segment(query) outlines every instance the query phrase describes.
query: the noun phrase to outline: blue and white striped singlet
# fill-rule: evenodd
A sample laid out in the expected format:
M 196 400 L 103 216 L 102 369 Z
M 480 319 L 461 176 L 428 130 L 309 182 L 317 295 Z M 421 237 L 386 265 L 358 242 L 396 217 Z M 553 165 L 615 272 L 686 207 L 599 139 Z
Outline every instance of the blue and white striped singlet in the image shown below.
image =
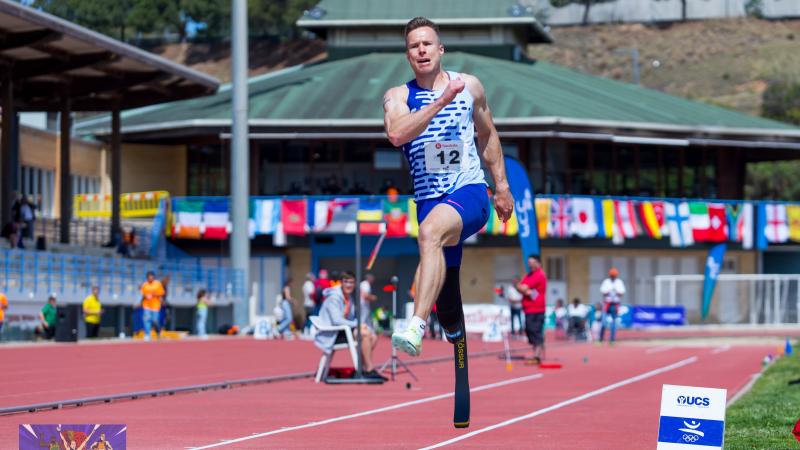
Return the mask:
M 420 136 L 405 144 L 402 148 L 409 165 L 411 175 L 413 179 L 415 200 L 429 199 L 452 193 L 463 186 L 471 184 L 486 183 L 474 139 L 474 125 L 472 116 L 474 100 L 466 86 L 452 102 L 438 113 Z M 425 167 L 425 144 L 431 142 L 453 141 L 460 140 L 463 144 L 463 162 L 461 171 L 457 173 L 428 173 Z M 421 88 L 417 83 L 415 78 L 405 84 L 409 91 L 407 102 L 409 108 L 412 113 L 433 102 L 442 95 L 443 90 L 435 91 Z M 460 78 L 457 73 L 448 71 L 448 75 L 451 80 Z

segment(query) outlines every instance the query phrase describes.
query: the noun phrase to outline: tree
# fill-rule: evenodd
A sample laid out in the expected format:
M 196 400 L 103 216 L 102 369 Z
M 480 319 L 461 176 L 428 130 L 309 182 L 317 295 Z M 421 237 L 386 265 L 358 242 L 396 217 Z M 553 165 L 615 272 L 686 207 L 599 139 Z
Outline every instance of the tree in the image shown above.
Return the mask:
M 304 11 L 316 5 L 319 0 L 249 0 L 249 21 L 252 34 L 262 34 L 277 35 L 291 38 L 296 36 L 297 29 L 295 25 L 296 21 L 302 16 Z
M 776 199 L 790 201 L 800 200 L 800 185 L 797 181 L 800 177 L 800 161 L 782 161 L 780 162 L 764 162 L 748 164 L 746 172 L 745 196 L 749 199 Z
M 762 116 L 785 122 L 800 125 L 800 82 L 795 82 L 788 80 L 771 80 L 763 94 L 762 99 Z
M 228 35 L 230 28 L 231 14 L 230 10 L 231 2 L 226 0 L 180 0 L 180 8 L 183 13 L 179 16 L 180 21 L 176 26 L 184 32 L 181 36 L 181 41 L 185 36 L 185 32 L 189 21 L 203 24 L 202 33 L 209 36 L 215 36 Z

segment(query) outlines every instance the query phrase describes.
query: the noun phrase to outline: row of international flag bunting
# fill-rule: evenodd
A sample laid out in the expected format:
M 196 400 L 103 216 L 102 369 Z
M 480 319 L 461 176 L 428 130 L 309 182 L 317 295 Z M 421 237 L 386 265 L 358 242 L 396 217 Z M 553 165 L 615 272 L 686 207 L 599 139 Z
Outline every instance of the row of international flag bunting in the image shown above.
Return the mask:
M 685 247 L 700 243 L 737 242 L 744 248 L 765 248 L 769 245 L 800 241 L 800 204 L 765 202 L 729 202 L 637 200 L 572 196 L 549 196 L 535 199 L 535 207 L 539 237 L 559 239 L 579 238 L 586 239 L 608 239 L 619 245 L 632 238 L 669 239 L 672 247 Z M 386 237 L 416 237 L 418 233 L 415 202 L 404 197 L 392 202 L 388 199 L 342 198 L 319 200 L 306 197 L 302 199 L 251 199 L 250 205 L 249 235 L 273 235 L 276 243 L 285 242 L 285 235 L 302 236 L 312 234 L 355 234 L 358 221 L 362 221 L 361 234 L 372 235 L 386 233 Z M 177 198 L 172 201 L 172 212 L 168 234 L 173 239 L 226 239 L 231 230 L 228 200 Z M 514 236 L 518 233 L 519 223 L 516 214 L 506 223 L 501 223 L 492 207 L 490 217 L 481 234 Z

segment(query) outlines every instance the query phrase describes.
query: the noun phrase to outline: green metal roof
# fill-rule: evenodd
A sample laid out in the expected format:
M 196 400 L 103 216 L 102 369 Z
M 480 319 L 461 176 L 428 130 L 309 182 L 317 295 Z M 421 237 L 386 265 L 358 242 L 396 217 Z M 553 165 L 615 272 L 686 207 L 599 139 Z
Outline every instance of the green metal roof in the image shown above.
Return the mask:
M 396 20 L 407 21 L 416 16 L 423 16 L 433 20 L 452 19 L 508 19 L 525 17 L 530 18 L 534 17 L 531 10 L 520 6 L 518 0 L 406 0 L 402 1 L 386 0 L 322 0 L 318 5 L 307 12 L 300 20 L 303 25 L 312 23 L 316 21 L 324 22 L 333 21 L 383 21 Z
M 690 100 L 634 85 L 594 76 L 541 61 L 521 63 L 455 52 L 444 54 L 443 65 L 446 69 L 473 74 L 481 80 L 498 127 L 535 124 L 572 125 L 590 128 L 637 128 L 658 131 L 734 133 L 800 137 L 800 129 L 786 124 Z M 305 125 L 332 129 L 343 126 L 382 126 L 381 98 L 387 89 L 407 82 L 413 75 L 403 54 L 375 53 L 346 59 L 296 67 L 249 79 L 249 110 L 251 126 L 284 126 L 286 132 Z M 170 103 L 124 112 L 122 116 L 123 133 L 132 133 L 146 130 L 173 129 L 180 127 L 230 126 L 231 110 L 231 85 L 225 85 L 214 96 Z M 76 125 L 80 133 L 107 134 L 108 116 L 83 120 Z

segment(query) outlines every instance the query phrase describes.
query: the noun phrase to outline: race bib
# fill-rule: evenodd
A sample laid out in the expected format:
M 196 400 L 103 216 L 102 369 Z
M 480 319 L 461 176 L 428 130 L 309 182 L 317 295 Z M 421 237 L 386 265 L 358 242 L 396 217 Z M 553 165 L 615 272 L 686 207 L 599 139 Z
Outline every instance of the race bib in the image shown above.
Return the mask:
M 429 142 L 425 144 L 425 164 L 426 172 L 431 173 L 456 173 L 461 172 L 463 159 L 463 142 L 459 140 L 456 141 Z

